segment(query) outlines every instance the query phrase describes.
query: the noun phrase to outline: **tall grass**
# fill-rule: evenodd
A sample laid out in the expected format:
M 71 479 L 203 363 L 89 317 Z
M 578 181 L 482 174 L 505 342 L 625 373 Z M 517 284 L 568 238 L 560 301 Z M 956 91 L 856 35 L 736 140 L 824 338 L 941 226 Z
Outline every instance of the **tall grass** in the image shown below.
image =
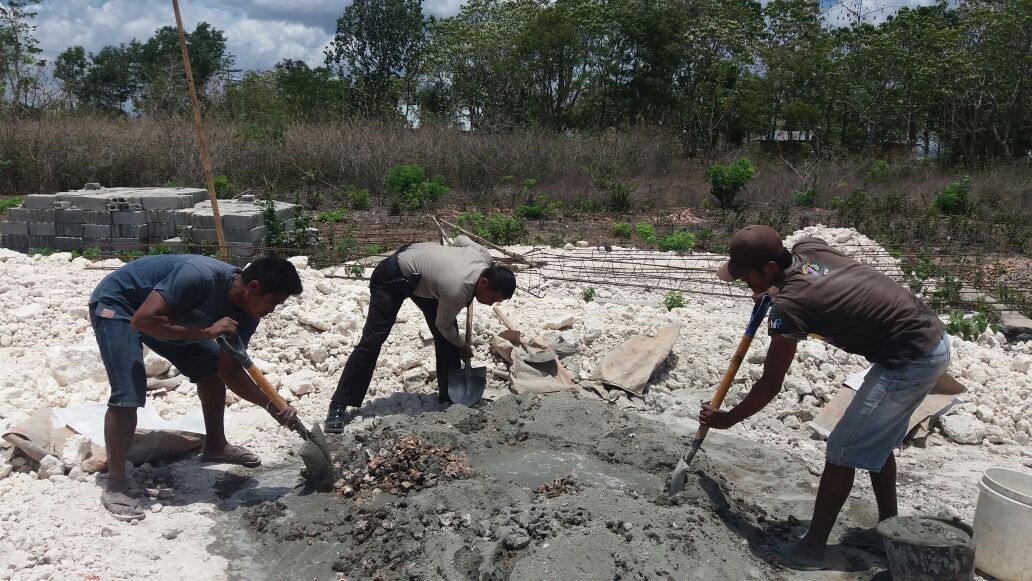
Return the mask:
M 415 130 L 367 122 L 290 125 L 278 141 L 252 141 L 242 136 L 238 123 L 210 122 L 206 133 L 215 173 L 228 176 L 235 190 L 273 191 L 288 199 L 292 191 L 354 186 L 382 195 L 384 174 L 396 164 L 415 163 L 424 166 L 430 175 L 442 174 L 451 190 L 444 203 L 477 207 L 512 205 L 512 189 L 529 177 L 538 181 L 535 189 L 567 204 L 586 199 L 605 200 L 594 177 L 603 173 L 633 189 L 634 204 L 665 207 L 703 204 L 710 196 L 702 175 L 710 160 L 690 159 L 685 155 L 674 132 L 638 128 L 625 131 L 570 135 L 541 130 L 502 134 L 468 133 L 432 125 Z M 35 119 L 0 119 L 0 195 L 20 195 L 82 187 L 82 183 L 94 181 L 108 186 L 203 185 L 193 128 L 189 118 L 120 119 L 46 116 Z M 898 192 L 928 201 L 962 173 L 972 175 L 972 198 L 1011 208 L 1032 208 L 1032 172 L 1027 163 L 958 170 L 910 161 L 893 162 L 887 176 L 870 177 L 870 157 L 840 157 L 810 163 L 804 176 L 783 160 L 764 158 L 756 151 L 729 151 L 717 159 L 729 161 L 747 154 L 757 162 L 756 178 L 740 195 L 743 201 L 765 204 L 789 202 L 794 191 L 815 186 L 817 206 L 829 206 L 831 198 L 863 187 L 876 193 Z

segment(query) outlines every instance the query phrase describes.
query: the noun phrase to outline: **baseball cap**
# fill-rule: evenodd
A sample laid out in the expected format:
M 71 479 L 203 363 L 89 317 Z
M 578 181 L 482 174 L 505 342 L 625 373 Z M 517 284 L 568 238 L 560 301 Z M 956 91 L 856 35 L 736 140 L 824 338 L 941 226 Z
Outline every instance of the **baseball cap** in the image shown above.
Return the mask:
M 786 251 L 779 234 L 772 228 L 762 225 L 752 225 L 741 229 L 731 239 L 729 251 L 730 260 L 721 266 L 717 272 L 717 277 L 726 282 L 731 282 L 740 278 L 744 273 L 758 268 L 771 261 L 777 261 Z

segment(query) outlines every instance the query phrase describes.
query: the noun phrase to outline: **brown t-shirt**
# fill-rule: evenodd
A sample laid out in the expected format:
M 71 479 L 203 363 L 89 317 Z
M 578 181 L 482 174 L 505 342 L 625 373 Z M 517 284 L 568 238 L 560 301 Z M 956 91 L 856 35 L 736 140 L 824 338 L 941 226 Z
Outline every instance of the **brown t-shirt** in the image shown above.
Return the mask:
M 815 336 L 847 352 L 863 356 L 871 362 L 889 368 L 898 368 L 932 350 L 944 334 L 944 326 L 937 316 L 919 299 L 893 279 L 830 248 L 823 240 L 805 237 L 792 247 L 793 263 L 787 270 L 769 315 L 769 332 L 797 340 Z

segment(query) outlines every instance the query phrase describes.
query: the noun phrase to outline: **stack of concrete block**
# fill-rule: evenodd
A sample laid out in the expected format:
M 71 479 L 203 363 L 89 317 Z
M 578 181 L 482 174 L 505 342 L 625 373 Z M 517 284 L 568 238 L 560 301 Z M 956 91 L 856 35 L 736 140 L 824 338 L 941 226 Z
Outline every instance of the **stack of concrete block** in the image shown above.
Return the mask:
M 265 246 L 267 231 L 261 206 L 256 203 L 252 196 L 239 200 L 219 200 L 219 211 L 224 235 L 230 255 L 238 257 L 254 256 L 257 247 Z M 214 213 L 210 201 L 206 200 L 196 204 L 192 209 L 179 211 L 177 221 L 181 225 L 181 237 L 185 242 L 203 244 L 217 244 Z M 293 229 L 296 205 L 284 202 L 274 202 L 275 216 L 285 230 Z
M 25 196 L 23 206 L 8 210 L 0 227 L 3 246 L 25 252 L 31 248 L 51 248 L 68 251 L 96 246 L 111 250 L 145 250 L 148 246 L 165 245 L 184 251 L 198 251 L 201 245 L 217 245 L 214 217 L 206 190 L 195 188 L 103 188 L 96 184 L 88 184 L 83 190 Z M 256 247 L 264 246 L 267 232 L 261 208 L 250 195 L 237 200 L 220 200 L 219 205 L 225 239 L 231 255 L 239 257 L 254 256 Z M 276 201 L 275 214 L 285 229 L 292 229 L 295 205 Z

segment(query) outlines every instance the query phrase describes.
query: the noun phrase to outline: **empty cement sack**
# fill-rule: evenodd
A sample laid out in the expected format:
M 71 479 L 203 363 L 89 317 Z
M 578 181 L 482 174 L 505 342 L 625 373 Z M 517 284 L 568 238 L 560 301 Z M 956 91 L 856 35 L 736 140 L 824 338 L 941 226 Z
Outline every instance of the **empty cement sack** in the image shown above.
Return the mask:
M 75 461 L 84 472 L 93 472 L 103 467 L 106 461 L 106 454 L 102 443 L 92 440 L 88 446 L 75 446 L 76 452 L 73 458 L 67 449 L 69 444 L 82 439 L 76 431 L 56 421 L 53 408 L 41 408 L 25 420 L 5 431 L 2 438 L 12 444 L 31 460 L 37 462 L 47 455 L 54 455 L 63 460 L 66 469 L 72 468 Z M 194 452 L 204 444 L 204 434 L 178 430 L 137 429 L 128 454 L 129 461 L 138 465 L 146 462 L 165 461 L 178 459 Z
M 679 336 L 680 325 L 671 324 L 662 328 L 655 336 L 635 335 L 626 340 L 601 361 L 597 369 L 597 377 L 603 384 L 620 388 L 634 395 L 642 396 L 649 380 L 667 358 Z

